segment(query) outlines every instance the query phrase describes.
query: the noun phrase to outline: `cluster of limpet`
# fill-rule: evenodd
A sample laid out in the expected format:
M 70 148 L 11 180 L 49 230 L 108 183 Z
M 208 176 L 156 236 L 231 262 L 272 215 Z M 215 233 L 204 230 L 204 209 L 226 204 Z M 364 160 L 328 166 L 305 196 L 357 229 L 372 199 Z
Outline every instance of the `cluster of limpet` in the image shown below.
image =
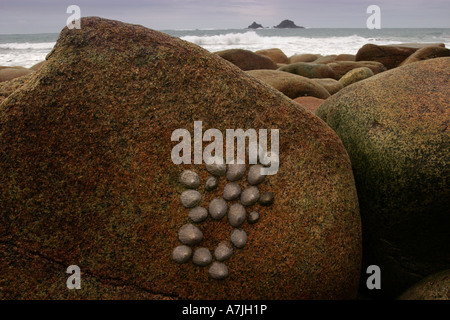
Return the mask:
M 261 217 L 257 211 L 251 211 L 247 214 L 247 208 L 258 202 L 261 206 L 270 206 L 274 200 L 273 192 L 265 192 L 261 194 L 257 186 L 265 180 L 266 176 L 261 173 L 262 165 L 251 165 L 248 171 L 247 180 L 249 187 L 242 189 L 238 182 L 246 175 L 246 164 L 206 164 L 206 170 L 212 175 L 207 178 L 204 186 L 206 191 L 213 191 L 218 187 L 220 177 L 225 176 L 229 182 L 225 185 L 222 196 L 212 199 L 206 208 L 199 205 L 203 196 L 196 190 L 201 184 L 198 174 L 191 170 L 184 170 L 180 175 L 180 183 L 187 188 L 180 196 L 180 203 L 189 210 L 189 217 L 192 223 L 185 224 L 178 230 L 178 239 L 182 244 L 176 247 L 172 253 L 173 260 L 181 264 L 191 260 L 196 265 L 201 267 L 210 265 L 209 274 L 214 279 L 225 279 L 228 275 L 228 269 L 224 262 L 232 256 L 234 248 L 241 249 L 247 244 L 247 234 L 241 227 L 246 220 L 249 224 L 257 223 Z M 230 241 L 221 241 L 212 254 L 208 248 L 202 247 L 191 248 L 200 244 L 203 239 L 203 234 L 199 227 L 195 225 L 203 222 L 209 217 L 214 220 L 222 220 L 226 215 L 229 224 L 233 227 L 230 237 Z M 227 201 L 239 201 L 229 206 Z

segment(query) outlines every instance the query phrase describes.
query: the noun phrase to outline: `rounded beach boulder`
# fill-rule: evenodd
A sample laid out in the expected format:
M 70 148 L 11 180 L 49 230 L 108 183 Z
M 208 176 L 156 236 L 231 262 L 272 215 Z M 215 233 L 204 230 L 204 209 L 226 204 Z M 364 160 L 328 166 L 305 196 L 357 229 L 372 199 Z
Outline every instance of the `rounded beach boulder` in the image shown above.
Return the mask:
M 303 62 L 312 62 L 318 59 L 318 58 L 322 56 L 318 54 L 297 54 L 299 55 L 294 55 L 289 58 L 290 63 Z
M 311 96 L 323 99 L 327 99 L 330 95 L 326 89 L 318 83 L 308 78 L 301 76 L 282 71 L 274 70 L 255 70 L 251 71 L 247 71 L 248 74 L 256 78 L 278 90 L 287 96 L 292 99 L 302 96 Z
M 305 97 L 299 97 L 294 99 L 294 101 L 298 103 L 310 111 L 314 113 L 318 108 L 325 100 L 314 97 L 307 96 Z
M 295 63 L 289 64 L 278 69 L 280 71 L 288 72 L 294 74 L 309 78 L 335 78 L 335 73 L 328 65 L 310 63 L 302 62 Z
M 215 52 L 215 54 L 237 66 L 244 71 L 248 70 L 269 69 L 274 70 L 278 68 L 276 63 L 272 59 L 267 56 L 255 53 L 251 51 L 242 49 L 229 49 L 227 50 Z
M 330 78 L 321 78 L 319 79 L 310 79 L 312 80 L 324 87 L 329 93 L 331 95 L 335 94 L 343 88 L 343 85 L 337 80 Z
M 446 57 L 450 56 L 450 49 L 445 48 L 445 47 L 436 46 L 434 47 L 425 47 L 418 50 L 412 54 L 401 63 L 400 66 L 419 61 L 431 59 L 441 57 Z
M 394 68 L 398 66 L 407 58 L 419 49 L 424 47 L 433 46 L 437 46 L 444 47 L 444 44 L 416 44 L 413 43 L 409 44 L 383 45 L 367 44 L 360 48 L 357 53 L 355 59 L 357 61 L 376 61 L 381 63 L 388 69 Z
M 370 69 L 366 67 L 360 67 L 362 68 L 357 68 L 353 69 L 348 72 L 342 77 L 338 81 L 345 87 L 356 82 L 366 79 L 374 75 L 374 74 L 371 69 Z
M 356 181 L 362 218 L 364 255 L 362 270 L 366 270 L 369 265 L 379 265 L 382 275 L 382 289 L 373 291 L 386 297 L 394 298 L 423 277 L 450 267 L 450 209 L 450 130 L 448 124 L 450 120 L 450 58 L 436 58 L 404 66 L 382 73 L 343 89 L 324 102 L 316 112 L 341 138 L 350 156 Z
M 385 66 L 381 63 L 374 61 L 355 61 L 357 62 L 349 61 L 335 61 L 335 62 L 327 64 L 334 72 L 336 75 L 336 79 L 340 79 L 342 77 L 351 70 L 358 68 L 364 67 L 368 68 L 372 70 L 373 74 L 377 74 L 387 70 Z
M 272 59 L 275 63 L 280 64 L 278 63 L 287 64 L 289 63 L 289 58 L 285 55 L 283 51 L 277 48 L 273 48 L 271 49 L 267 49 L 255 51 L 256 54 L 258 54 L 266 56 Z
M 63 29 L 45 65 L 1 104 L 0 112 L 0 240 L 9 250 L 0 254 L 2 280 L 9 285 L 2 293 L 4 298 L 82 299 L 111 297 L 102 287 L 117 288 L 117 298 L 123 298 L 122 289 L 133 299 L 156 295 L 161 298 L 190 299 L 345 299 L 356 297 L 361 255 L 361 235 L 357 196 L 349 159 L 341 140 L 323 121 L 271 87 L 262 83 L 216 55 L 185 41 L 141 26 L 93 17 L 81 18 L 82 29 Z M 193 222 L 189 216 L 192 209 L 183 206 L 180 197 L 187 190 L 200 193 L 198 207 L 207 208 L 212 199 L 221 198 L 228 178 L 222 165 L 176 164 L 172 161 L 172 151 L 181 141 L 171 141 L 180 131 L 194 136 L 194 121 L 201 121 L 202 131 L 214 128 L 225 135 L 227 129 L 279 129 L 279 172 L 260 180 L 256 171 L 247 166 L 244 176 L 233 182 L 239 183 L 243 191 L 254 190 L 253 195 L 273 194 L 274 202 L 267 206 L 256 202 L 245 207 L 246 213 L 256 212 L 260 217 L 250 224 L 245 219 L 235 232 L 226 217 L 217 221 L 208 216 Z M 66 268 L 71 265 L 80 266 L 83 290 L 68 290 Z M 225 241 L 235 246 L 231 256 L 217 264 L 215 247 Z M 206 191 L 205 182 L 212 179 L 217 181 L 217 187 Z M 36 258 L 32 264 L 24 263 L 31 253 Z M 84 277 L 91 279 L 91 286 L 84 287 Z M 246 178 L 251 170 L 257 181 Z M 185 169 L 195 181 L 189 184 Z M 211 144 L 204 139 L 203 149 Z
M 428 276 L 404 292 L 398 299 L 401 300 L 450 300 L 450 269 Z

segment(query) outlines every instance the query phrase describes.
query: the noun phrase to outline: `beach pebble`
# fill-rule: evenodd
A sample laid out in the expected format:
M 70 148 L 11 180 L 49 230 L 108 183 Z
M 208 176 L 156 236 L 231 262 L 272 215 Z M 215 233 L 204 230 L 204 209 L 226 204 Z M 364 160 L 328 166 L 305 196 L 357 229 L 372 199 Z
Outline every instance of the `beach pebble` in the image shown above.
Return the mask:
M 249 183 L 249 184 L 254 185 L 261 184 L 259 183 L 263 182 L 266 176 L 262 174 L 261 173 L 261 169 L 264 168 L 260 165 L 253 165 L 251 166 L 250 166 L 247 179 Z
M 260 204 L 264 206 L 270 206 L 274 201 L 274 194 L 271 192 L 266 192 L 262 193 L 259 199 L 259 204 Z
M 238 198 L 241 192 L 241 188 L 239 184 L 236 182 L 232 182 L 225 185 L 223 193 L 223 198 L 226 200 L 230 201 L 234 200 Z
M 202 196 L 201 195 L 198 191 L 192 190 L 187 190 L 181 193 L 180 200 L 183 206 L 187 208 L 192 208 L 196 206 L 201 200 Z
M 201 230 L 197 227 L 191 224 L 188 224 L 184 225 L 179 229 L 178 234 L 179 239 L 183 244 L 188 245 L 195 245 L 201 242 L 203 238 L 203 234 Z
M 229 181 L 236 181 L 240 179 L 245 175 L 246 169 L 246 165 L 244 164 L 239 164 L 235 163 L 237 164 L 229 164 L 228 167 L 226 176 Z
M 259 221 L 260 217 L 260 215 L 257 211 L 253 211 L 249 213 L 248 218 L 248 223 L 253 224 Z
M 232 205 L 229 209 L 228 214 L 228 220 L 231 226 L 236 227 L 238 227 L 242 225 L 245 221 L 246 217 L 246 210 L 242 204 L 237 203 Z
M 222 219 L 224 217 L 228 210 L 228 205 L 226 201 L 222 198 L 214 198 L 209 204 L 209 213 L 213 219 L 218 220 Z
M 223 263 L 219 262 L 214 262 L 209 269 L 209 273 L 211 277 L 211 278 L 219 280 L 225 279 L 228 275 L 228 270 L 227 266 Z
M 226 171 L 227 171 L 227 167 L 223 159 L 217 158 L 213 158 L 215 162 L 216 163 L 210 164 L 206 164 L 206 170 L 211 174 L 215 176 L 221 176 L 225 175 Z M 217 162 L 222 162 L 222 164 L 218 164 Z
M 173 260 L 180 264 L 185 263 L 191 258 L 192 254 L 192 249 L 189 247 L 185 245 L 182 245 L 178 246 L 173 250 L 172 255 Z
M 202 207 L 196 207 L 192 209 L 191 209 L 188 216 L 194 222 L 201 222 L 207 219 L 208 213 L 207 209 Z
M 201 247 L 203 248 L 199 248 L 195 249 L 193 256 L 193 263 L 199 266 L 204 266 L 209 265 L 212 261 L 212 256 L 210 250 L 207 248 Z
M 215 259 L 219 261 L 224 261 L 228 259 L 232 256 L 234 250 L 230 242 L 228 241 L 223 241 L 221 242 L 220 242 L 216 249 L 215 248 L 214 255 Z
M 247 235 L 245 231 L 241 229 L 234 229 L 232 230 L 230 238 L 233 245 L 238 248 L 243 248 L 247 242 Z
M 189 188 L 193 189 L 197 188 L 200 184 L 200 179 L 197 173 L 193 171 L 189 170 L 184 170 L 180 175 L 180 182 L 185 186 Z
M 252 186 L 243 190 L 240 198 L 242 205 L 246 206 L 250 206 L 257 202 L 260 196 L 260 194 L 258 188 L 254 186 Z
M 209 176 L 206 180 L 205 184 L 205 188 L 207 191 L 211 191 L 217 188 L 218 187 L 219 181 L 217 177 L 213 176 Z

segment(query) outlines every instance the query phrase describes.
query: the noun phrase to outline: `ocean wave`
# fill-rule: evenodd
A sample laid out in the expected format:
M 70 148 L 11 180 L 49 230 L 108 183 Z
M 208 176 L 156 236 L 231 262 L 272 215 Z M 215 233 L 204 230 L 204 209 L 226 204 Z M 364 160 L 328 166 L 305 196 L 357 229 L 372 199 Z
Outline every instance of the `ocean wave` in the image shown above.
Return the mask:
M 385 39 L 366 38 L 358 35 L 322 37 L 286 36 L 262 36 L 253 31 L 249 31 L 244 33 L 229 33 L 216 35 L 198 36 L 183 36 L 181 39 L 194 43 L 212 52 L 234 48 L 240 48 L 254 51 L 263 49 L 274 48 L 280 48 L 287 56 L 291 55 L 304 53 L 335 54 L 348 53 L 355 54 L 361 46 L 367 43 L 384 44 L 392 44 L 397 42 Z
M 54 47 L 55 43 L 55 42 L 34 43 L 30 43 L 26 42 L 24 43 L 6 43 L 0 44 L 0 49 L 7 50 L 46 50 L 50 49 L 50 50 Z

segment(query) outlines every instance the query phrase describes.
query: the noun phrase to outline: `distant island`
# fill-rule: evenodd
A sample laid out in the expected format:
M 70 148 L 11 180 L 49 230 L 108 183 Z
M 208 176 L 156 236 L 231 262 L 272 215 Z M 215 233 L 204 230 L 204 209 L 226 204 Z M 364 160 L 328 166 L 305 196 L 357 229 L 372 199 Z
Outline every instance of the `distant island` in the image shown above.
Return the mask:
M 293 21 L 289 20 L 284 20 L 278 25 L 273 27 L 276 28 L 303 28 L 305 27 L 295 25 L 295 23 Z
M 262 25 L 255 22 L 253 22 L 249 27 L 248 25 L 248 29 L 254 29 L 263 28 L 263 27 Z

